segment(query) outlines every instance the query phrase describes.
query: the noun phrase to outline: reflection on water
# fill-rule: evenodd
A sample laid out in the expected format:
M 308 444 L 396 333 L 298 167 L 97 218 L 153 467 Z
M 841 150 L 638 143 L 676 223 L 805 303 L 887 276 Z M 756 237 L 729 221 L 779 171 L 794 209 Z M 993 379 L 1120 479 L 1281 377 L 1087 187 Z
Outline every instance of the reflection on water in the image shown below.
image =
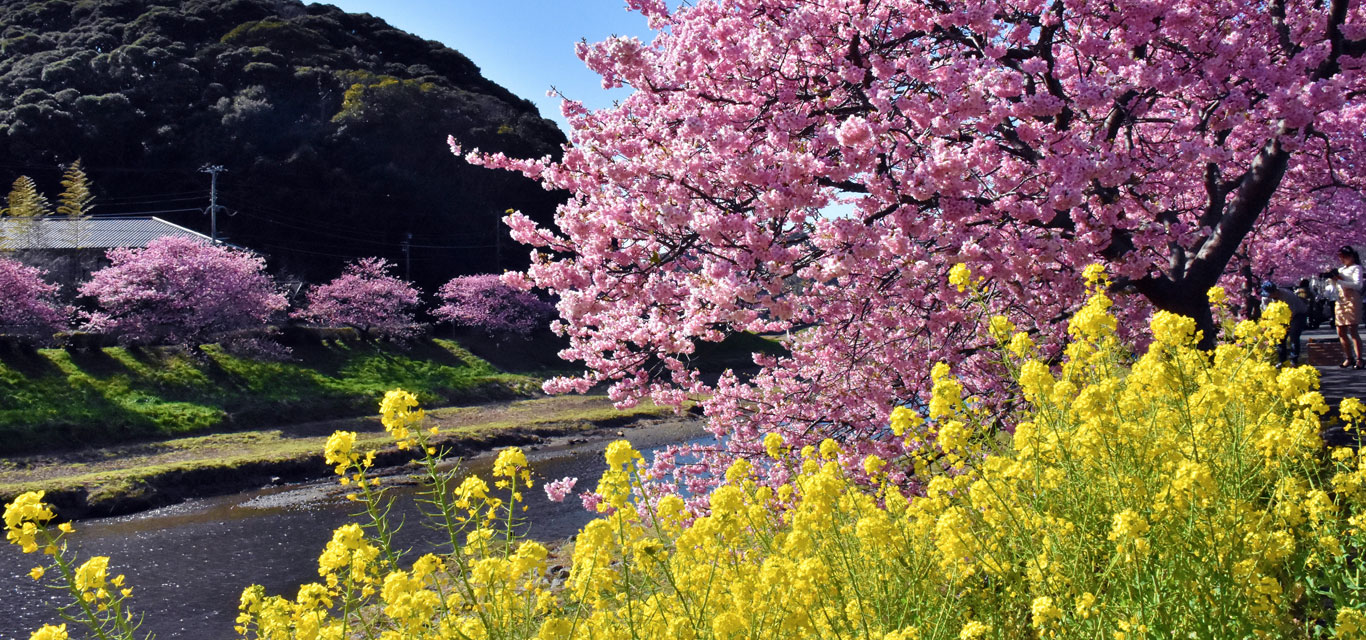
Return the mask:
M 163 640 L 190 638 L 208 640 L 233 638 L 232 626 L 241 589 L 250 584 L 262 584 L 268 592 L 291 595 L 298 584 L 318 579 L 315 559 L 335 528 L 351 520 L 358 506 L 338 498 L 330 480 L 199 500 L 130 516 L 78 523 L 72 542 L 83 554 L 111 556 L 111 573 L 124 572 L 135 591 L 131 603 L 135 611 L 147 615 L 143 629 Z M 36 584 L 27 574 L 37 558 L 21 554 L 12 544 L 0 548 L 0 638 L 24 640 L 41 624 L 58 622 L 53 609 L 60 595 Z M 594 488 L 602 469 L 601 450 L 610 437 L 604 436 L 581 446 L 569 446 L 562 438 L 527 455 L 541 479 L 579 476 L 578 490 Z M 539 489 L 525 493 L 530 536 L 544 540 L 568 538 L 591 517 L 573 498 L 562 503 L 550 503 Z M 638 448 L 647 452 L 674 443 L 703 441 L 700 422 L 682 421 L 626 431 L 626 436 Z M 420 516 L 411 494 L 415 487 L 397 487 L 394 516 L 408 522 L 395 539 L 400 546 L 422 551 L 436 543 L 441 535 L 418 524 Z M 467 469 L 486 476 L 492 455 L 472 459 Z

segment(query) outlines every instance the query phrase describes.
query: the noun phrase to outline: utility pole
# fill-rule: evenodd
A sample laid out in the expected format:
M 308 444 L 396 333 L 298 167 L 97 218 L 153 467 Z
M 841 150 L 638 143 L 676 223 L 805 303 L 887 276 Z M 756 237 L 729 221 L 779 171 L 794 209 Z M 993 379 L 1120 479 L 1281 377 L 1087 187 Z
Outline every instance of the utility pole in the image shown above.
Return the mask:
M 402 251 L 404 255 L 405 267 L 405 280 L 411 280 L 410 269 L 410 255 L 412 232 L 407 232 L 401 246 Z
M 218 244 L 217 219 L 217 215 L 219 207 L 217 204 L 217 178 L 219 173 L 227 171 L 222 165 L 206 165 L 200 168 L 201 172 L 211 174 L 211 180 L 210 203 L 207 213 L 211 216 L 211 239 L 213 244 Z

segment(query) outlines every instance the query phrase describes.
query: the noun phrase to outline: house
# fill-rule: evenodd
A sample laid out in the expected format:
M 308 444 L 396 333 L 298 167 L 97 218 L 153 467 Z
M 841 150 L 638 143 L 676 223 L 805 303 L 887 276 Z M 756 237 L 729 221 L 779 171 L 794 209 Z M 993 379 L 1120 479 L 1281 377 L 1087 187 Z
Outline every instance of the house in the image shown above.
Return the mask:
M 65 252 L 95 250 L 104 251 L 111 248 L 126 247 L 144 247 L 154 240 L 168 236 L 190 237 L 209 242 L 208 236 L 153 216 L 95 216 L 75 220 L 59 216 L 49 216 L 29 219 L 0 216 L 0 249 L 20 252 L 37 251 Z
M 63 298 L 71 298 L 78 284 L 88 278 L 92 272 L 109 264 L 105 254 L 109 249 L 123 247 L 145 247 L 156 239 L 169 236 L 188 237 L 210 242 L 210 237 L 154 216 L 95 216 L 75 220 L 61 216 L 30 218 L 0 217 L 0 254 L 46 270 L 48 280 L 61 285 Z

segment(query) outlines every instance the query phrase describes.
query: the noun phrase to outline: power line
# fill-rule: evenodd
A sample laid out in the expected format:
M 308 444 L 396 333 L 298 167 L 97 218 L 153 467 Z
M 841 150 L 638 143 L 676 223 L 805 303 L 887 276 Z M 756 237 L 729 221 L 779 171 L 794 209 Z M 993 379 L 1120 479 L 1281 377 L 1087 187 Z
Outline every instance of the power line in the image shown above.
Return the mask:
M 251 201 L 253 203 L 246 208 L 251 208 L 287 217 L 292 217 L 292 213 L 255 201 L 256 194 L 239 193 L 236 189 L 224 188 L 223 193 L 232 198 L 234 202 Z M 367 226 L 361 227 L 330 222 L 329 226 L 333 228 L 338 228 L 360 234 L 372 234 L 374 229 L 373 226 Z M 244 199 L 241 201 L 235 199 L 239 197 Z
M 138 173 L 161 174 L 193 174 L 194 170 L 182 169 L 170 169 L 119 167 L 102 167 L 83 165 L 84 169 L 90 173 Z M 60 173 L 64 171 L 63 167 L 56 165 L 37 165 L 10 163 L 0 163 L 0 168 L 20 170 L 39 170 Z
M 97 217 L 135 216 L 156 214 L 157 213 L 167 213 L 197 211 L 202 211 L 202 208 L 190 208 L 168 209 L 149 211 L 125 212 L 105 213 L 93 214 Z
M 313 227 L 304 226 L 282 221 L 242 207 L 235 207 L 236 211 L 248 217 L 261 220 L 284 227 L 355 243 L 369 244 L 379 246 L 392 247 L 396 244 L 390 241 L 376 240 L 371 237 L 362 238 L 362 237 L 336 233 Z M 467 249 L 496 248 L 496 244 L 457 244 L 448 245 L 409 243 L 408 246 L 412 248 L 429 249 Z
M 100 201 L 93 204 L 93 206 L 122 206 L 144 204 L 160 204 L 203 199 L 203 193 L 192 196 L 166 198 L 134 198 L 122 199 L 116 202 Z
M 341 254 L 315 251 L 302 249 L 291 246 L 268 243 L 259 243 L 259 246 L 285 250 L 289 252 L 323 256 L 353 259 L 367 256 L 352 254 Z
M 363 238 L 332 233 L 314 228 L 302 226 L 285 222 L 239 207 L 233 207 L 237 212 L 248 217 L 268 222 L 283 227 L 348 241 L 355 243 L 371 244 L 392 247 L 395 243 L 369 238 Z
M 234 202 L 250 201 L 253 203 L 248 207 L 288 217 L 295 215 L 291 212 L 282 210 L 278 208 L 255 201 L 259 194 L 243 192 L 236 188 L 226 187 L 222 189 L 223 194 L 233 198 Z M 373 234 L 373 226 L 358 226 L 339 224 L 333 221 L 329 221 L 329 228 L 339 228 L 361 234 Z M 501 221 L 502 216 L 500 214 L 492 216 L 495 222 Z M 355 193 L 366 193 L 359 191 L 351 191 Z M 349 191 L 343 189 L 331 191 Z M 240 201 L 235 198 L 242 197 Z
M 472 245 L 433 245 L 411 244 L 411 248 L 436 249 L 471 249 L 494 248 L 498 246 L 494 244 Z
M 196 195 L 194 196 L 202 196 L 202 190 L 197 189 L 195 190 L 189 190 L 170 192 L 143 194 L 119 196 L 100 197 L 99 201 L 113 201 L 118 200 L 143 199 Z

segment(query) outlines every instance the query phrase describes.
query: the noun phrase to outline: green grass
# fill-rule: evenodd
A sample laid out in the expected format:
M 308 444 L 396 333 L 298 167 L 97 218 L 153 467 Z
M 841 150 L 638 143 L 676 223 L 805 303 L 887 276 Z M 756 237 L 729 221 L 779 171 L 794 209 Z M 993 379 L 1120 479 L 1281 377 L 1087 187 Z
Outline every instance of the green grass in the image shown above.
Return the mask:
M 534 387 L 535 379 L 503 373 L 450 340 L 425 340 L 404 348 L 370 343 L 341 343 L 296 347 L 292 362 L 272 362 L 231 355 L 212 344 L 195 353 L 174 349 L 144 348 L 113 348 L 84 352 L 53 349 L 0 354 L 0 454 L 152 438 L 163 438 L 208 431 L 292 423 L 373 413 L 382 393 L 397 386 L 413 391 L 428 406 L 515 397 Z

